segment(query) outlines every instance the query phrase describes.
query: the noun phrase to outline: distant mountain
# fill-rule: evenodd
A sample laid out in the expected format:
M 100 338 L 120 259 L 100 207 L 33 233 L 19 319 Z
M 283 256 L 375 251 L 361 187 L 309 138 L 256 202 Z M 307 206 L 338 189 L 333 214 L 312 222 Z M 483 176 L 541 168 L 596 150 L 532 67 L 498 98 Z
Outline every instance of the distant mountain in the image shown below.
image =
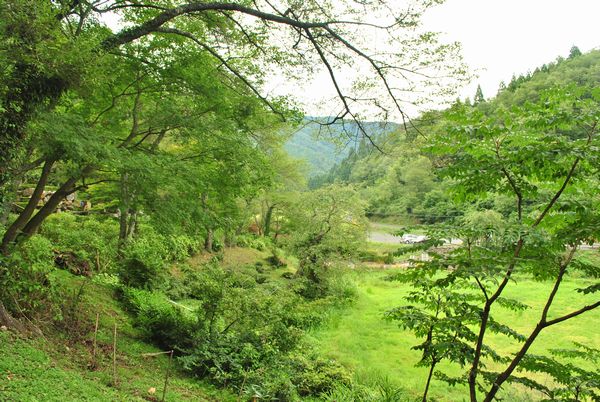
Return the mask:
M 308 176 L 312 177 L 326 173 L 348 156 L 351 151 L 357 149 L 364 138 L 356 122 L 347 121 L 329 126 L 325 126 L 318 123 L 327 121 L 327 117 L 309 118 L 299 127 L 285 144 L 284 148 L 292 157 L 306 161 L 309 167 Z M 371 138 L 375 140 L 385 134 L 397 129 L 398 125 L 394 123 L 372 122 L 363 122 L 363 126 Z
M 367 210 L 370 215 L 380 219 L 387 218 L 403 224 L 411 224 L 417 222 L 431 223 L 450 219 L 462 213 L 448 197 L 445 189 L 450 183 L 435 175 L 434 163 L 420 151 L 428 145 L 428 133 L 439 131 L 448 123 L 443 111 L 430 111 L 413 120 L 406 131 L 399 130 L 393 135 L 379 136 L 378 146 L 384 143 L 384 153 L 375 152 L 370 144 L 364 142 L 354 149 L 349 150 L 345 159 L 336 163 L 327 174 L 313 175 L 309 180 L 309 187 L 316 188 L 337 182 L 353 185 L 358 188 L 368 205 Z M 567 59 L 560 57 L 524 75 L 514 76 L 508 84 L 502 84 L 496 96 L 473 103 L 469 100 L 457 100 L 458 104 L 468 105 L 484 114 L 491 114 L 500 108 L 508 109 L 528 102 L 536 102 L 542 92 L 556 86 L 576 85 L 590 87 L 592 92 L 600 88 L 600 50 L 595 50 L 582 54 L 575 47 Z

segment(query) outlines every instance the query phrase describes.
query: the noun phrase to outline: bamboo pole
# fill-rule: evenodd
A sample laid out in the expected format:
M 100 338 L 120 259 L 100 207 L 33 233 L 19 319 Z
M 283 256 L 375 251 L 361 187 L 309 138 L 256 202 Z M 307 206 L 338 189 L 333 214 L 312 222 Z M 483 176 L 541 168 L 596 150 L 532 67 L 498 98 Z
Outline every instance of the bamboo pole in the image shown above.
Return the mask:
M 166 401 L 165 400 L 168 382 L 171 366 L 172 364 L 173 354 L 174 351 L 172 349 L 169 353 L 169 359 L 166 373 L 165 380 L 162 397 L 162 402 Z
M 113 346 L 113 383 L 116 387 L 117 381 L 117 377 L 116 360 L 116 356 L 117 336 L 117 324 L 116 321 L 114 325 Z
M 93 345 L 93 367 L 96 367 L 97 363 L 97 336 L 99 324 L 99 314 L 98 312 L 96 316 L 95 327 Z

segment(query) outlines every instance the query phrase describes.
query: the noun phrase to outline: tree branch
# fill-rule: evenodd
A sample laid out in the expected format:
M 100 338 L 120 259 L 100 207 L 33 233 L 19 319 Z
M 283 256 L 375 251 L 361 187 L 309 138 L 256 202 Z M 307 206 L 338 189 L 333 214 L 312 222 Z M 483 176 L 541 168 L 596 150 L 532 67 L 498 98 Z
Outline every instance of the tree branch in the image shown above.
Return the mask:
M 260 93 L 252 83 L 238 71 L 232 67 L 230 63 L 217 52 L 213 49 L 199 40 L 190 33 L 173 28 L 161 28 L 156 30 L 156 32 L 179 35 L 189 39 L 204 49 L 219 61 L 233 74 L 239 79 L 274 113 L 281 117 L 282 121 L 286 121 L 285 115 L 279 110 L 265 97 Z

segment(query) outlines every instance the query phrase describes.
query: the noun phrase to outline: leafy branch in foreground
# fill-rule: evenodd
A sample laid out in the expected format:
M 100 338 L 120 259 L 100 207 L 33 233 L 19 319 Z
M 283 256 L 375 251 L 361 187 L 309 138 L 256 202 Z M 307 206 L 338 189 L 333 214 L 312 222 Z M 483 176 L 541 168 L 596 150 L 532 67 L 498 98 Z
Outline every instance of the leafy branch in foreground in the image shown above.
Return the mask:
M 515 376 L 515 372 L 545 372 L 556 378 L 566 378 L 571 367 L 545 358 L 537 359 L 527 353 L 542 331 L 600 307 L 598 296 L 600 268 L 583 262 L 576 256 L 580 245 L 593 243 L 600 233 L 599 218 L 600 204 L 596 190 L 600 143 L 597 134 L 600 92 L 576 87 L 554 89 L 543 93 L 539 101 L 509 110 L 498 109 L 486 116 L 475 108 L 456 107 L 450 113 L 451 129 L 437 137 L 430 149 L 434 157 L 446 161 L 440 173 L 454 180 L 454 193 L 471 211 L 453 226 L 437 232 L 438 238 L 460 238 L 464 242 L 461 246 L 432 255 L 432 261 L 416 263 L 406 272 L 393 278 L 411 283 L 414 289 L 407 298 L 409 305 L 390 311 L 387 315 L 426 340 L 415 348 L 423 351 L 422 363 L 431 368 L 422 400 L 427 399 L 427 391 L 432 374 L 440 360 L 448 360 L 468 369 L 465 377 L 456 379 L 439 372 L 438 377 L 453 384 L 468 384 L 470 401 L 478 401 L 478 392 L 483 392 L 483 400 L 492 401 L 506 382 L 515 382 L 542 391 L 547 395 L 558 395 L 558 390 L 542 389 L 532 380 Z M 529 308 L 520 300 L 505 297 L 506 290 L 523 276 L 551 282 L 548 294 L 540 309 L 537 324 L 526 334 L 520 334 L 507 323 L 498 322 L 492 314 L 499 308 L 518 310 Z M 564 280 L 577 270 L 591 280 L 590 286 L 579 290 L 581 307 L 569 312 L 553 312 L 553 304 Z M 485 342 L 489 332 L 504 335 L 517 347 L 517 353 L 502 355 Z M 493 211 L 494 199 L 509 193 L 515 201 L 511 210 Z M 594 395 L 598 384 L 593 381 L 583 381 L 578 394 Z M 593 378 L 594 374 L 581 371 L 574 374 L 584 378 Z

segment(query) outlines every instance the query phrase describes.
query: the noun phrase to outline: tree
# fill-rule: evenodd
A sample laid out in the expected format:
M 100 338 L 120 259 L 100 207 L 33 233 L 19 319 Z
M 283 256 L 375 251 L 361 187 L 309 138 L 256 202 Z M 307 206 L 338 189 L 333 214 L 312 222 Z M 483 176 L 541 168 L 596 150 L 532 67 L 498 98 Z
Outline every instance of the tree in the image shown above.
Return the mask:
M 582 55 L 582 53 L 578 47 L 576 46 L 572 46 L 569 53 L 568 59 L 572 59 L 578 57 Z
M 464 67 L 458 58 L 458 44 L 439 44 L 435 34 L 418 32 L 420 15 L 435 2 L 417 0 L 403 10 L 380 2 L 359 4 L 350 1 L 325 7 L 319 2 L 255 2 L 251 5 L 241 2 L 212 3 L 159 1 L 154 2 L 81 0 L 67 1 L 12 0 L 2 5 L 0 32 L 3 51 L 3 82 L 0 112 L 0 184 L 5 184 L 14 178 L 13 162 L 25 153 L 22 144 L 27 134 L 27 128 L 37 112 L 54 108 L 62 96 L 93 78 L 89 68 L 104 58 L 117 58 L 123 64 L 132 59 L 144 60 L 154 73 L 159 73 L 164 62 L 146 59 L 150 53 L 140 54 L 140 50 L 160 42 L 172 44 L 173 51 L 164 45 L 160 54 L 162 61 L 181 56 L 178 51 L 184 42 L 197 48 L 219 63 L 218 69 L 234 76 L 262 101 L 265 107 L 285 119 L 286 100 L 263 96 L 263 86 L 271 69 L 285 70 L 288 78 L 302 78 L 320 68 L 329 76 L 339 102 L 334 123 L 348 117 L 360 121 L 366 110 L 376 110 L 383 116 L 405 116 L 402 102 L 408 89 L 421 82 L 444 84 L 435 90 L 448 91 L 448 75 L 462 80 Z M 367 71 L 356 84 L 361 88 L 372 88 L 371 95 L 366 98 L 353 95 L 349 88 L 336 78 L 340 71 L 350 68 Z M 110 13 L 119 15 L 128 25 L 119 32 L 112 32 L 100 22 Z M 392 51 L 374 53 L 369 44 L 376 33 L 380 41 L 390 43 Z M 375 88 L 386 94 L 386 101 L 376 93 Z M 365 15 L 371 16 L 376 23 L 362 20 Z M 3 188 L 4 199 L 10 189 Z
M 598 298 L 600 269 L 577 258 L 576 252 L 581 244 L 592 243 L 600 234 L 600 205 L 595 189 L 596 173 L 600 167 L 597 128 L 600 117 L 600 92 L 572 86 L 545 91 L 537 101 L 507 110 L 498 107 L 489 117 L 474 108 L 459 108 L 452 112 L 450 129 L 437 136 L 430 151 L 446 161 L 441 173 L 454 180 L 454 194 L 469 205 L 509 193 L 514 201 L 511 211 L 482 210 L 466 214 L 459 225 L 432 231 L 431 239 L 462 237 L 464 244 L 446 253 L 433 254 L 433 261 L 416 263 L 416 267 L 397 277 L 413 285 L 408 306 L 392 310 L 390 316 L 426 340 L 419 347 L 423 352 L 423 361 L 431 367 L 430 375 L 441 360 L 449 360 L 467 368 L 465 377 L 451 378 L 442 373 L 437 375 L 452 384 L 467 384 L 471 400 L 475 402 L 481 389 L 485 401 L 494 400 L 504 383 L 515 382 L 546 392 L 549 388 L 515 372 L 547 371 L 556 375 L 557 364 L 543 364 L 528 352 L 541 332 L 600 307 Z M 524 309 L 528 307 L 521 300 L 507 298 L 504 291 L 521 275 L 550 282 L 548 295 L 539 311 L 539 320 L 527 334 L 522 334 L 493 318 L 494 308 Z M 592 284 L 577 290 L 582 307 L 567 312 L 552 312 L 553 302 L 565 279 L 576 272 L 589 277 Z M 485 343 L 488 332 L 503 334 L 515 344 L 518 352 L 504 356 Z M 488 368 L 491 361 L 502 367 L 498 372 Z M 561 382 L 570 374 L 563 372 Z M 423 399 L 427 398 L 427 385 Z
M 363 203 L 354 188 L 337 185 L 330 186 L 301 194 L 299 200 L 287 211 L 289 238 L 289 246 L 299 258 L 298 276 L 306 278 L 309 282 L 310 292 L 309 296 L 319 296 L 326 286 L 326 279 L 325 275 L 328 265 L 340 259 L 347 259 L 355 255 L 365 240 L 367 225 Z
M 476 105 L 480 103 L 485 102 L 485 98 L 484 98 L 482 90 L 480 85 L 478 85 L 473 100 L 474 98 L 473 103 Z

